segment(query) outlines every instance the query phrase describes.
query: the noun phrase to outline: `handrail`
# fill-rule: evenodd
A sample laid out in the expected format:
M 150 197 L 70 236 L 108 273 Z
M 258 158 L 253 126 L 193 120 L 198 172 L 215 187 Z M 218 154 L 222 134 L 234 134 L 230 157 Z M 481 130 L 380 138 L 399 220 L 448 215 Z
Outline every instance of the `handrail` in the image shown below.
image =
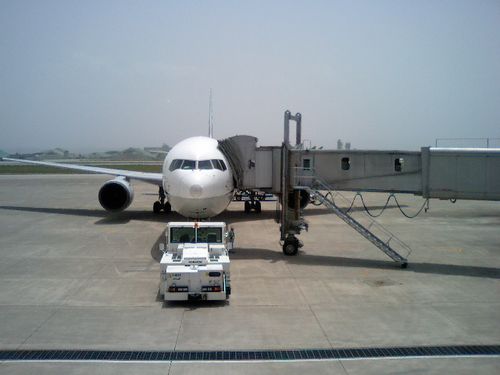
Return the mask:
M 295 167 L 293 177 L 294 175 L 295 188 L 305 187 L 319 191 L 327 191 L 332 197 L 333 204 L 335 205 L 334 201 L 337 196 L 348 205 L 352 204 L 349 199 L 348 199 L 338 191 L 337 191 L 322 178 L 316 174 L 313 168 L 305 170 L 300 167 Z M 391 241 L 396 244 L 396 247 L 404 249 L 407 258 L 411 254 L 412 250 L 408 245 L 388 229 L 380 224 L 364 211 L 365 217 L 369 222 L 368 228 L 373 228 L 380 231 L 388 239 L 384 241 L 387 246 Z M 320 200 L 324 205 L 325 196 L 319 194 Z M 347 212 L 343 211 L 339 206 L 340 211 L 347 215 Z M 299 174 L 298 171 L 303 172 L 308 172 L 305 174 Z M 305 180 L 312 180 L 308 185 Z

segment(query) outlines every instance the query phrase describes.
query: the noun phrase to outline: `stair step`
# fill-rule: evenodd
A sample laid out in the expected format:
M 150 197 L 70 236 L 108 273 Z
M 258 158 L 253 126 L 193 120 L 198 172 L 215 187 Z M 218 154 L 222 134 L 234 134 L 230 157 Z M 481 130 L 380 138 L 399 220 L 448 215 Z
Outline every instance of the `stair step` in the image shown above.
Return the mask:
M 341 209 L 331 200 L 327 196 L 323 195 L 320 191 L 309 188 L 307 188 L 308 192 L 321 196 L 324 204 L 340 218 L 359 233 L 387 255 L 396 262 L 400 263 L 402 267 L 406 267 L 407 263 L 407 259 L 402 256 L 391 247 L 388 242 L 395 237 L 390 238 L 387 243 L 383 242 L 382 240 L 347 213 Z M 370 226 L 373 224 L 373 221 Z

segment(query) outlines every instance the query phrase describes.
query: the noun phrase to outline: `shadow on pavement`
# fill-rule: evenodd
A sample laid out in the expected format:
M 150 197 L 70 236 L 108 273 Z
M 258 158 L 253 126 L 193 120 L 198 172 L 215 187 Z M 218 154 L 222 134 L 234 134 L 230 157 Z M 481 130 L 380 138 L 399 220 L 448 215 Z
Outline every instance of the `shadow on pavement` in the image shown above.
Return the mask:
M 398 264 L 391 261 L 353 258 L 333 256 L 311 255 L 300 251 L 299 255 L 290 257 L 284 255 L 280 252 L 267 249 L 249 248 L 236 248 L 235 253 L 231 254 L 231 260 L 260 259 L 268 260 L 272 262 L 284 261 L 290 264 L 303 265 L 341 267 L 371 268 L 374 269 L 399 269 L 403 272 L 411 272 L 427 274 L 452 275 L 500 279 L 500 268 L 473 266 L 419 262 L 413 262 L 409 261 L 407 269 L 401 269 Z
M 345 267 L 353 267 L 383 269 L 396 269 L 398 265 L 390 261 L 329 256 L 312 255 L 302 252 L 297 257 L 286 257 L 280 252 L 267 249 L 246 248 L 237 248 L 235 253 L 231 254 L 231 259 L 265 259 L 272 262 L 285 261 L 291 264 L 314 265 Z M 126 211 L 118 213 L 109 213 L 103 210 L 95 209 L 55 208 L 8 206 L 0 206 L 0 209 L 29 212 L 78 216 L 99 218 L 95 225 L 124 224 L 131 220 L 137 220 L 157 222 L 165 222 L 185 219 L 176 213 L 158 215 L 151 212 L 141 211 Z M 411 272 L 433 274 L 467 276 L 500 279 L 500 268 L 431 263 L 418 263 L 409 261 L 408 268 L 401 272 Z M 237 211 L 226 211 L 214 219 L 232 223 L 240 221 L 262 220 L 274 218 L 275 210 L 268 210 L 258 214 L 247 214 Z M 163 231 L 151 250 L 151 256 L 158 263 L 162 257 L 158 247 L 160 241 L 164 235 Z M 329 211 L 319 208 L 307 210 L 319 214 L 329 214 Z
M 115 213 L 111 213 L 102 209 L 62 208 L 34 207 L 22 206 L 9 206 L 3 205 L 0 209 L 25 212 L 65 215 L 72 216 L 77 216 L 93 218 L 100 218 L 94 223 L 97 225 L 102 225 L 125 224 L 132 220 L 156 222 L 182 221 L 187 219 L 175 212 L 167 214 L 163 213 L 155 214 L 149 211 L 135 210 L 127 210 Z M 252 212 L 248 214 L 238 210 L 226 210 L 216 217 L 212 218 L 213 221 L 224 221 L 228 223 L 246 222 L 262 220 L 274 220 L 277 214 L 275 210 L 264 210 L 260 213 Z M 312 208 L 304 210 L 304 216 L 332 215 L 332 212 L 324 208 Z M 361 207 L 353 207 L 351 212 L 355 212 L 365 210 Z M 383 206 L 369 206 L 369 210 L 375 210 L 383 208 Z M 397 206 L 389 206 L 386 208 L 397 208 Z

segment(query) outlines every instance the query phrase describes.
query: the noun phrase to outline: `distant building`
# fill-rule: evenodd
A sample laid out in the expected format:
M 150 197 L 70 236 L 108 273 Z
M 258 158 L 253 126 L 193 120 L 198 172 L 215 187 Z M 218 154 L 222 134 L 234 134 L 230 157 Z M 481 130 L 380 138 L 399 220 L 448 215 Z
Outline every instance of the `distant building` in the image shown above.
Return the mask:
M 158 150 L 166 151 L 166 152 L 170 151 L 171 147 L 169 145 L 165 144 L 164 144 L 160 147 L 144 147 L 144 151 L 150 151 L 148 152 Z

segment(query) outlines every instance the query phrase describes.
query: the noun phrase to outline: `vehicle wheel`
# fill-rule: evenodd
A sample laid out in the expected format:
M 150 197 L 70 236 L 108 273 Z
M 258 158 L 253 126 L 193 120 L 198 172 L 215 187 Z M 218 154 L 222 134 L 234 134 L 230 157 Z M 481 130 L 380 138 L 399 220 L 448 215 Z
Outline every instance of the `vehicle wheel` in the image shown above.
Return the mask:
M 245 201 L 244 206 L 244 210 L 246 214 L 250 213 L 251 209 L 251 206 L 249 201 Z
M 157 202 L 154 202 L 153 207 L 153 211 L 156 215 L 157 214 L 161 212 L 161 203 L 159 201 L 155 201 Z
M 260 213 L 261 211 L 261 203 L 260 201 L 256 201 L 255 203 L 255 207 L 254 208 L 256 213 Z
M 283 251 L 284 255 L 291 256 L 297 255 L 299 246 L 298 247 L 299 244 L 297 239 L 286 239 L 283 245 Z
M 169 202 L 165 202 L 163 209 L 165 213 L 171 213 L 171 204 Z

